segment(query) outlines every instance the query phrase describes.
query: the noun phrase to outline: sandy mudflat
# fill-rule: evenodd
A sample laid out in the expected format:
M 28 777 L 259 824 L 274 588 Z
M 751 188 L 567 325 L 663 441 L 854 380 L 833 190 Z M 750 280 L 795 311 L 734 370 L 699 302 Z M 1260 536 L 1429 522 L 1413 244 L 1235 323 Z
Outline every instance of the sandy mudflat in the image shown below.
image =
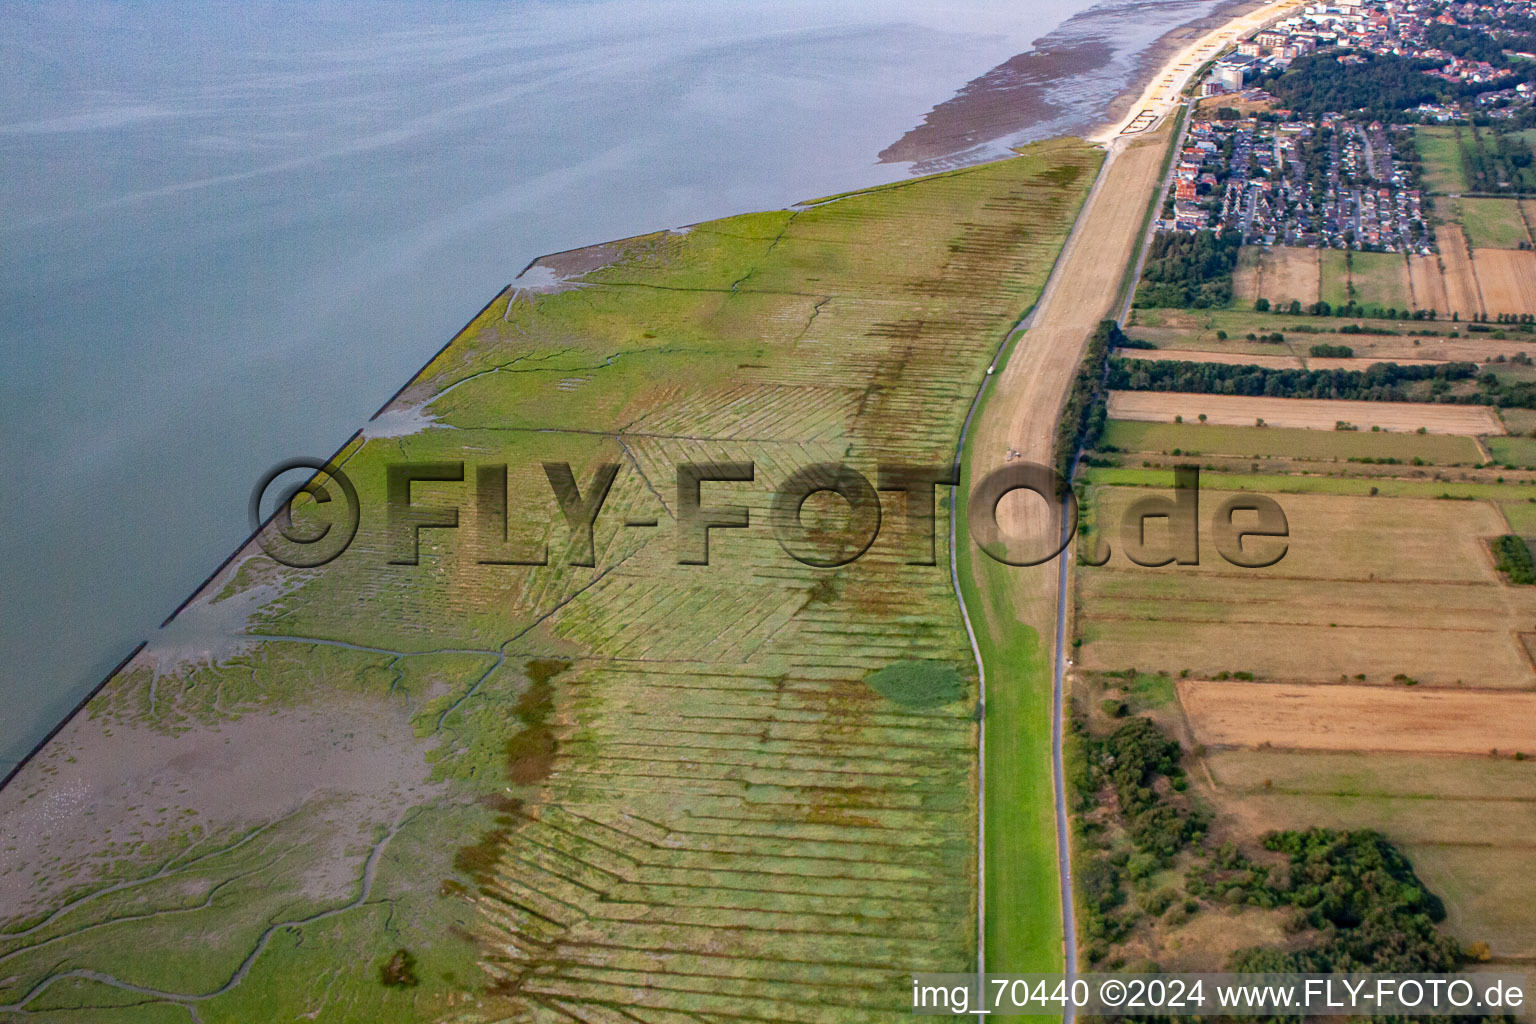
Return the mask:
M 211 836 L 271 823 L 310 805 L 328 804 L 335 831 L 310 834 L 305 885 L 315 897 L 344 895 L 357 867 L 348 849 L 404 808 L 441 793 L 443 787 L 427 784 L 426 742 L 414 738 L 403 711 L 333 702 L 324 707 L 260 710 L 217 725 L 198 726 L 176 734 L 79 714 L 0 796 L 0 818 L 8 824 L 6 842 L 0 846 L 0 921 L 52 905 L 61 891 L 90 880 L 93 866 L 104 869 L 111 863 L 110 844 L 133 838 L 154 844 L 196 824 Z
M 1033 50 L 1013 57 L 967 84 L 952 98 L 938 105 L 924 117 L 924 121 L 879 154 L 880 162 L 927 162 L 958 154 L 1027 130 L 1031 125 L 1063 113 L 1065 109 L 1047 98 L 1049 86 L 1108 61 L 1113 49 L 1101 40 L 1089 39 L 1061 48 Z
M 1097 106 L 1083 102 L 1080 112 L 1062 100 L 1062 94 L 1073 94 L 1072 83 L 1104 68 L 1116 58 L 1111 34 L 1122 27 L 1118 21 L 1138 11 L 1095 8 L 1081 13 L 1036 43 L 1031 50 L 1018 54 L 968 83 L 950 99 L 932 108 L 923 121 L 878 155 L 882 162 L 916 162 L 923 171 L 998 155 L 985 144 L 1016 137 L 1048 121 L 1051 134 L 1084 133 L 1103 122 L 1118 120 L 1159 68 L 1193 40 L 1213 28 L 1264 5 L 1258 0 L 1231 0 L 1203 16 L 1169 31 L 1129 61 L 1119 93 Z M 1103 88 L 1101 77 L 1085 84 L 1095 92 Z

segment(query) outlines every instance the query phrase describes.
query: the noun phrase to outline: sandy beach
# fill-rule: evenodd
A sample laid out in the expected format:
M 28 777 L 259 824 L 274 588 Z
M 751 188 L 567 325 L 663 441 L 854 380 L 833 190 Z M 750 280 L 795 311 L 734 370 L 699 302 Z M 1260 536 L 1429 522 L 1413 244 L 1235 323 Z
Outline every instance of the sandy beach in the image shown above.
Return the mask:
M 1090 136 L 1090 141 L 1105 143 L 1120 135 L 1144 132 L 1154 127 L 1178 105 L 1181 92 L 1205 63 L 1219 56 L 1239 39 L 1259 30 L 1266 25 L 1287 16 L 1304 5 L 1304 0 L 1267 0 L 1259 5 L 1244 4 L 1239 7 L 1243 11 L 1189 41 L 1166 58 L 1134 102 L 1124 109 L 1124 113 Z
M 1101 124 L 1096 127 L 1095 138 L 1098 132 L 1112 129 L 1117 132 L 1133 112 L 1131 107 L 1143 98 L 1148 86 L 1176 65 L 1181 54 L 1209 33 L 1251 13 L 1271 6 L 1269 0 L 1230 0 L 1204 17 L 1187 22 L 1167 32 L 1141 54 L 1130 86 L 1111 103 Z

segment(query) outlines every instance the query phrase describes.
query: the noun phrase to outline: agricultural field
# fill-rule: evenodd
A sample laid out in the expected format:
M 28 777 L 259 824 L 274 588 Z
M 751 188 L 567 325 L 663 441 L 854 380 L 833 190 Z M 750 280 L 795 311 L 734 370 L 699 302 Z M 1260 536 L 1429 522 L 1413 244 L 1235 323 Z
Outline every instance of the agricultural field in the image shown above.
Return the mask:
M 1448 319 L 1415 321 L 1403 318 L 1314 316 L 1256 312 L 1251 309 L 1195 310 L 1135 308 L 1124 328 L 1129 337 L 1147 339 L 1159 347 L 1204 349 L 1241 345 L 1249 332 L 1259 337 L 1280 333 L 1288 341 L 1308 345 L 1319 342 L 1345 343 L 1354 346 L 1367 345 L 1375 341 L 1397 341 L 1410 346 L 1416 339 L 1425 344 L 1466 334 L 1466 325 Z M 1362 333 L 1345 338 L 1332 337 L 1345 327 L 1353 327 Z M 1254 351 L 1276 351 L 1275 344 L 1259 343 Z M 1226 333 L 1227 339 L 1218 338 L 1217 331 Z
M 1514 249 L 1530 246 L 1531 240 L 1521 213 L 1519 202 L 1514 199 L 1464 197 L 1456 201 L 1460 208 L 1460 223 L 1473 248 Z
M 1350 255 L 1343 250 L 1327 249 L 1318 251 L 1318 268 L 1319 282 L 1317 295 L 1320 300 L 1328 302 L 1332 307 L 1348 304 L 1354 294 L 1351 284 Z
M 1186 679 L 1177 683 L 1179 698 L 1196 739 L 1207 746 L 1256 747 L 1263 743 L 1289 750 L 1348 750 L 1430 754 L 1482 754 L 1536 751 L 1536 692 L 1334 684 L 1297 685 Z
M 1468 247 L 1468 241 L 1459 226 L 1447 224 L 1439 228 L 1440 265 L 1448 306 L 1442 313 L 1451 312 L 1458 314 L 1462 319 L 1469 319 L 1485 310 Z
M 927 566 L 899 495 L 885 495 L 887 525 L 864 557 L 834 571 L 791 559 L 766 526 L 771 489 L 811 463 L 845 460 L 874 479 L 876 462 L 949 465 L 972 396 L 999 343 L 1038 295 L 1101 159 L 1080 143 L 1035 144 L 1015 158 L 789 210 L 746 215 L 542 259 L 482 312 L 334 459 L 358 489 L 362 520 L 351 548 L 321 569 L 288 569 L 248 544 L 0 795 L 0 816 L 39 838 L 6 850 L 0 873 L 9 920 L 0 925 L 0 1017 L 73 1022 L 104 1006 L 113 1021 L 432 1020 L 885 1020 L 905 1005 L 910 970 L 973 970 L 977 959 L 976 670 L 948 573 L 947 529 Z M 679 526 L 680 464 L 748 461 L 751 478 L 701 484 L 704 506 L 745 505 L 751 526 L 695 536 Z M 388 466 L 437 463 L 439 476 L 407 490 L 412 503 L 460 509 L 461 525 L 401 538 L 385 519 Z M 540 462 L 568 462 L 582 502 L 602 488 L 599 466 L 618 467 L 592 534 L 568 527 Z M 822 543 L 839 514 L 810 502 L 806 542 Z M 681 564 L 706 544 L 708 565 Z
M 1475 249 L 1473 260 L 1485 309 L 1491 314 L 1521 314 L 1536 311 L 1536 251 L 1518 251 L 1510 249 Z
M 1233 304 L 1236 309 L 1251 309 L 1255 299 L 1266 298 L 1273 304 L 1288 304 L 1295 299 L 1305 306 L 1317 302 L 1319 295 L 1319 250 L 1297 247 L 1275 246 L 1245 246 L 1239 251 L 1238 266 L 1234 273 Z
M 1378 306 L 1383 310 L 1409 310 L 1417 308 L 1410 285 L 1407 260 L 1400 254 L 1386 253 L 1346 252 L 1342 250 L 1287 247 L 1243 246 L 1234 275 L 1233 310 L 1251 311 L 1255 300 L 1264 297 L 1277 307 L 1287 306 L 1294 298 L 1306 307 L 1320 299 L 1336 307 L 1354 302 L 1366 306 Z
M 1266 250 L 1264 246 L 1244 245 L 1239 249 L 1237 261 L 1233 271 L 1233 308 L 1251 308 L 1254 300 L 1263 294 L 1261 287 L 1261 265 Z
M 1417 308 L 1434 308 L 1430 306 L 1419 307 L 1414 304 L 1414 298 L 1410 285 L 1407 262 L 1402 254 L 1355 252 L 1350 255 L 1350 280 L 1355 303 L 1387 309 L 1405 310 Z
M 1485 406 L 1398 402 L 1278 398 L 1148 391 L 1112 391 L 1109 399 L 1108 414 L 1111 419 L 1135 420 L 1161 423 L 1196 422 L 1202 414 L 1212 425 L 1285 427 L 1332 431 L 1341 421 L 1360 429 L 1414 433 L 1422 427 L 1427 433 L 1477 435 L 1502 433 L 1502 425 L 1493 410 Z
M 1312 370 L 1358 370 L 1367 368 L 1374 363 L 1382 360 L 1364 354 L 1357 356 L 1342 357 L 1326 356 L 1307 356 L 1304 361 L 1305 368 Z M 1426 365 L 1437 365 L 1446 361 L 1441 359 L 1412 357 L 1391 357 L 1389 361 L 1403 366 Z
M 1408 259 L 1409 285 L 1412 309 L 1431 309 L 1443 314 L 1449 312 L 1451 308 L 1438 255 L 1410 255 Z
M 1516 407 L 1499 409 L 1499 415 L 1505 426 L 1507 432 L 1511 434 L 1523 434 L 1529 436 L 1536 436 L 1532 431 L 1536 431 L 1536 410 L 1524 409 Z
M 1414 141 L 1423 163 L 1423 182 L 1425 190 L 1445 194 L 1459 194 L 1466 190 L 1458 136 L 1458 129 L 1454 127 L 1421 126 L 1414 129 Z
M 1460 943 L 1488 942 L 1496 959 L 1536 956 L 1536 925 L 1525 910 L 1536 895 L 1536 849 L 1529 844 L 1531 794 L 1536 794 L 1536 728 L 1536 670 L 1531 659 L 1536 587 L 1512 585 L 1495 570 L 1488 540 L 1536 524 L 1530 481 L 1479 476 L 1475 482 L 1399 479 L 1201 473 L 1197 564 L 1148 568 L 1130 562 L 1126 546 L 1137 540 L 1117 527 L 1127 503 L 1171 484 L 1169 469 L 1091 469 L 1084 480 L 1095 545 L 1114 549 L 1104 566 L 1076 566 L 1077 671 L 1096 675 L 1133 666 L 1142 674 L 1166 673 L 1178 697 L 1170 722 L 1196 756 L 1189 776 L 1213 803 L 1223 833 L 1253 843 L 1272 829 L 1377 829 L 1407 854 L 1426 883 L 1447 902 L 1447 929 Z M 1229 487 L 1256 489 L 1279 501 L 1289 526 L 1285 557 L 1267 569 L 1239 569 L 1220 558 L 1208 519 Z M 1473 443 L 1468 437 L 1312 432 L 1320 446 L 1337 441 Z M 1105 435 L 1131 442 L 1137 430 L 1198 434 L 1212 427 L 1112 424 Z M 1150 551 L 1163 551 L 1172 541 L 1164 521 L 1150 520 L 1146 533 Z M 1150 451 L 1174 436 L 1149 434 L 1138 447 Z M 1513 439 L 1489 438 L 1490 448 Z M 1476 500 L 1437 500 L 1443 494 Z
M 1536 440 L 1528 437 L 1506 437 L 1490 437 L 1486 443 L 1493 460 L 1499 464 L 1531 469 L 1536 469 Z
M 1472 438 L 1458 435 L 1359 431 L 1315 430 L 1276 427 L 1224 426 L 1186 422 L 1182 424 L 1109 420 L 1099 442 L 1100 448 L 1132 453 L 1215 454 L 1257 458 L 1285 458 L 1307 460 L 1346 460 L 1354 458 L 1394 458 L 1406 463 L 1416 458 L 1437 465 L 1474 464 L 1483 461 L 1477 443 Z
M 1408 469 L 1407 475 L 1393 476 L 1366 472 L 1364 467 L 1341 467 L 1339 473 L 1292 473 L 1261 466 L 1259 471 L 1208 470 L 1201 473 L 1201 485 L 1215 490 L 1269 493 L 1399 497 L 1463 501 L 1489 500 L 1503 508 L 1509 503 L 1536 502 L 1536 492 L 1530 488 L 1536 481 L 1521 474 L 1499 483 L 1471 473 L 1448 474 Z M 1129 487 L 1165 487 L 1169 481 L 1169 467 L 1091 467 L 1083 471 L 1082 480 L 1086 484 Z
M 1199 567 L 1140 568 L 1119 553 L 1103 569 L 1085 570 L 1080 583 L 1081 665 L 1096 670 L 1126 666 L 1189 671 L 1192 678 L 1210 679 L 1218 673 L 1245 671 L 1266 682 L 1333 682 L 1363 673 L 1371 683 L 1387 683 L 1400 673 L 1427 686 L 1472 686 L 1515 690 L 1536 688 L 1536 675 L 1518 635 L 1536 613 L 1536 589 L 1502 584 L 1486 549 L 1486 539 L 1505 533 L 1504 519 L 1491 503 L 1287 493 L 1277 496 L 1288 522 L 1289 543 L 1285 557 L 1270 569 L 1238 569 L 1216 551 L 1217 536 L 1201 521 Z M 1098 522 L 1120 523 L 1122 509 L 1142 492 L 1112 488 L 1093 497 Z M 1215 509 L 1220 481 L 1201 474 L 1212 495 L 1201 503 Z M 1148 543 L 1156 544 L 1164 525 L 1148 523 Z M 1114 530 L 1105 539 L 1118 551 L 1125 542 Z
M 1123 349 L 1116 352 L 1121 358 L 1143 360 L 1207 362 L 1235 365 L 1252 365 L 1282 369 L 1303 369 L 1303 362 L 1300 357 L 1289 354 L 1284 346 L 1269 345 L 1263 350 L 1253 352 L 1245 351 L 1241 342 L 1236 345 L 1224 345 L 1222 350 L 1164 349 Z M 1276 354 L 1277 349 L 1288 354 Z M 1258 346 L 1245 346 L 1252 349 Z
M 1523 351 L 1536 352 L 1536 336 L 1519 331 L 1509 331 L 1504 338 L 1495 338 L 1492 332 L 1467 333 L 1456 338 L 1367 335 L 1360 335 L 1328 340 L 1348 344 L 1354 352 L 1352 365 L 1363 368 L 1373 362 L 1394 362 L 1408 366 L 1426 360 L 1436 362 L 1452 362 L 1456 361 L 1482 363 L 1493 362 L 1502 354 L 1507 360 Z M 1330 365 L 1310 357 L 1307 361 L 1309 366 Z M 1297 342 L 1307 340 L 1297 336 Z

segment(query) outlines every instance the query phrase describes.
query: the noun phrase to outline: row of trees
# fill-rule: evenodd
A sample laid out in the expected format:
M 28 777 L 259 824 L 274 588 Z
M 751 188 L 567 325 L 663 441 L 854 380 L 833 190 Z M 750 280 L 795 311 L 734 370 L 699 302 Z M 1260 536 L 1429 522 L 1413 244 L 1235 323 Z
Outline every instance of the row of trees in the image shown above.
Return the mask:
M 1466 129 L 1458 129 L 1456 136 L 1464 178 L 1469 191 L 1499 193 L 1536 191 L 1536 154 L 1524 139 L 1515 134 L 1492 131 L 1473 126 Z
M 1129 360 L 1117 357 L 1109 359 L 1108 384 L 1111 389 L 1304 398 L 1397 401 L 1431 400 L 1430 395 L 1404 386 L 1426 381 L 1446 383 L 1473 378 L 1477 370 L 1476 364 L 1468 362 L 1404 366 L 1392 363 L 1376 363 L 1364 370 L 1303 370 L 1202 362 Z
M 1368 306 L 1352 301 L 1337 305 L 1321 300 L 1304 306 L 1299 300 L 1292 300 L 1288 303 L 1271 303 L 1269 299 L 1261 298 L 1255 300 L 1254 308 L 1256 312 L 1297 315 L 1346 317 L 1361 317 L 1398 320 L 1435 321 L 1439 313 L 1432 309 L 1399 309 L 1395 307 Z
M 1068 479 L 1073 459 L 1080 448 L 1093 447 L 1103 430 L 1107 413 L 1104 393 L 1105 389 L 1106 364 L 1113 348 L 1129 345 L 1116 320 L 1103 320 L 1090 339 L 1068 395 L 1053 444 L 1053 461 L 1063 481 Z M 1141 346 L 1151 347 L 1142 341 Z

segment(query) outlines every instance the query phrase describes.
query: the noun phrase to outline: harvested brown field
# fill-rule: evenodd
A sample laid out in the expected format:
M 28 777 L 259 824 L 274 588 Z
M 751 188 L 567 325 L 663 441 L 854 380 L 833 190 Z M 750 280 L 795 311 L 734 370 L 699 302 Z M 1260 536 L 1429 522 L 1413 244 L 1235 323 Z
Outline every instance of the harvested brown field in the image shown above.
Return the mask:
M 1488 754 L 1491 750 L 1536 752 L 1536 693 L 1337 684 L 1304 685 L 1196 680 L 1180 680 L 1176 688 L 1197 741 L 1208 746 L 1274 747 L 1287 749 L 1388 751 L 1403 753 Z
M 1207 679 L 1243 671 L 1262 681 L 1304 683 L 1339 681 L 1386 683 L 1400 674 L 1428 686 L 1530 690 L 1536 678 L 1519 634 L 1536 621 L 1536 588 L 1506 585 L 1495 572 L 1485 539 L 1508 531 L 1494 503 L 1272 492 L 1287 518 L 1287 552 L 1277 564 L 1260 570 L 1233 567 L 1218 552 L 1210 518 L 1225 495 L 1202 488 L 1199 519 L 1200 564 L 1145 567 L 1130 562 L 1121 523 L 1127 503 L 1155 491 L 1130 487 L 1096 487 L 1087 498 L 1094 519 L 1113 551 L 1105 566 L 1079 570 L 1077 628 L 1082 640 L 1078 662 L 1085 669 L 1114 671 L 1130 666 Z M 1156 519 L 1146 522 L 1150 550 L 1165 551 L 1166 523 Z M 1244 547 L 1279 543 L 1254 539 Z
M 1261 266 L 1264 247 L 1245 245 L 1240 248 L 1236 265 L 1233 272 L 1233 294 L 1235 301 L 1247 305 L 1263 293 L 1261 287 L 1262 281 Z
M 1339 357 L 1306 357 L 1306 368 L 1314 370 L 1332 370 L 1336 369 L 1353 370 L 1363 370 L 1373 363 L 1383 361 L 1380 357 L 1358 355 L 1354 357 L 1343 358 Z M 1401 365 L 1437 365 L 1447 361 L 1443 359 L 1412 357 L 1392 357 L 1391 362 Z
M 1479 363 L 1494 361 L 1499 354 L 1509 358 L 1520 352 L 1536 353 L 1536 337 L 1516 334 L 1507 339 L 1494 339 L 1491 334 L 1475 333 L 1459 338 L 1431 337 L 1351 336 L 1347 342 L 1355 353 L 1352 365 L 1360 369 L 1372 362 L 1389 361 L 1407 365 L 1426 360 L 1432 362 L 1468 361 Z M 1329 365 L 1322 358 L 1308 358 L 1308 366 L 1319 367 Z
M 1294 350 L 1290 345 L 1247 340 L 1242 334 L 1227 330 L 1228 338 L 1219 338 L 1216 334 L 1217 329 L 1206 325 L 1187 327 L 1148 326 L 1137 324 L 1125 329 L 1128 336 L 1157 345 L 1159 350 L 1194 352 L 1219 352 L 1269 356 L 1294 354 Z M 1153 358 L 1155 350 L 1138 350 Z M 1129 356 L 1132 350 L 1122 350 L 1118 354 Z M 1136 314 L 1144 314 L 1145 310 L 1137 310 Z
M 1234 294 L 1238 300 L 1248 302 L 1263 296 L 1275 304 L 1287 304 L 1297 299 L 1305 306 L 1317 302 L 1319 297 L 1319 250 L 1300 247 L 1275 246 L 1250 248 L 1257 250 L 1257 258 L 1247 257 L 1254 265 L 1241 282 L 1234 275 Z M 1243 266 L 1244 258 L 1240 253 L 1239 266 Z M 1250 247 L 1245 247 L 1242 252 L 1246 253 Z M 1244 291 L 1244 286 L 1253 290 Z
M 1473 314 L 1484 312 L 1484 306 L 1464 234 L 1459 226 L 1449 224 L 1440 227 L 1438 237 L 1442 269 L 1447 300 L 1448 310 L 1457 313 L 1463 319 L 1470 319 Z
M 1527 250 L 1479 248 L 1474 250 L 1473 263 L 1484 302 L 1489 313 L 1495 315 L 1502 313 L 1516 314 L 1536 312 L 1536 251 Z
M 1111 391 L 1108 406 L 1109 418 L 1162 422 L 1172 422 L 1177 415 L 1192 423 L 1203 413 L 1211 424 L 1252 426 L 1260 418 L 1267 426 L 1332 429 L 1342 420 L 1366 430 L 1376 427 L 1386 430 L 1413 432 L 1422 427 L 1428 432 L 1472 435 L 1504 433 L 1497 415 L 1488 407 L 1418 403 L 1276 398 L 1164 392 Z
M 1263 354 L 1228 351 L 1207 351 L 1188 349 L 1124 349 L 1116 351 L 1116 355 L 1130 359 L 1202 362 L 1258 366 L 1287 369 L 1302 369 L 1302 359 L 1285 352 L 1282 346 L 1268 346 L 1276 352 Z
M 1413 255 L 1408 258 L 1408 272 L 1412 307 L 1418 309 L 1432 309 L 1447 315 L 1452 311 L 1438 257 L 1434 255 Z

